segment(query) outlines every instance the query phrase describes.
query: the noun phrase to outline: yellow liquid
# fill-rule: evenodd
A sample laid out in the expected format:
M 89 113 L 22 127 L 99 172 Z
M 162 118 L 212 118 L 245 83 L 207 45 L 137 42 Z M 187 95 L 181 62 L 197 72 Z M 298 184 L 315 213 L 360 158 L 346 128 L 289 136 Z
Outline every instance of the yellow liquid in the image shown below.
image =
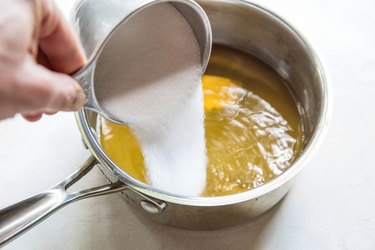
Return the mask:
M 208 161 L 206 187 L 201 196 L 221 196 L 238 193 L 252 189 L 265 183 L 284 172 L 299 155 L 303 145 L 303 120 L 297 109 L 297 104 L 282 78 L 268 66 L 257 59 L 241 52 L 224 46 L 214 46 L 208 68 L 202 79 L 204 95 L 206 145 Z M 112 123 L 100 117 L 99 122 L 100 141 L 104 150 L 113 161 L 126 172 L 142 182 L 149 183 L 140 147 L 136 138 L 128 127 Z

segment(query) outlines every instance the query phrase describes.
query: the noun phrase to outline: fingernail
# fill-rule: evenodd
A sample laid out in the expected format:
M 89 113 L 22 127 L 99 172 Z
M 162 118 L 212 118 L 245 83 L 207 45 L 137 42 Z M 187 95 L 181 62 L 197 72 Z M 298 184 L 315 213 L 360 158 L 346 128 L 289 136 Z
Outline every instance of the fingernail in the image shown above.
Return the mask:
M 24 114 L 21 116 L 25 117 L 23 118 L 30 122 L 34 122 L 40 120 L 42 116 L 43 115 L 39 113 L 37 114 Z
M 49 115 L 53 115 L 57 113 L 57 111 L 45 111 L 44 114 Z

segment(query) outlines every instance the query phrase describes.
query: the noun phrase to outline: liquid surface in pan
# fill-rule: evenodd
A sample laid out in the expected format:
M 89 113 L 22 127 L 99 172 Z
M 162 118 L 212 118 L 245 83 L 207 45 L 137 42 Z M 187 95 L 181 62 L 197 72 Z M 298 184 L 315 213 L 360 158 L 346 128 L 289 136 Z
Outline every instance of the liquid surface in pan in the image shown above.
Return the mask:
M 229 47 L 214 45 L 211 57 L 206 73 L 202 78 L 204 95 L 205 127 L 207 158 L 207 172 L 206 187 L 201 196 L 223 196 L 243 192 L 257 187 L 271 180 L 285 171 L 300 154 L 303 147 L 303 116 L 298 112 L 297 104 L 285 81 L 270 67 L 254 57 Z M 99 118 L 99 127 L 100 143 L 107 154 L 116 164 L 133 177 L 145 183 L 149 183 L 147 171 L 144 164 L 140 147 L 135 136 L 128 127 L 112 123 L 103 118 Z

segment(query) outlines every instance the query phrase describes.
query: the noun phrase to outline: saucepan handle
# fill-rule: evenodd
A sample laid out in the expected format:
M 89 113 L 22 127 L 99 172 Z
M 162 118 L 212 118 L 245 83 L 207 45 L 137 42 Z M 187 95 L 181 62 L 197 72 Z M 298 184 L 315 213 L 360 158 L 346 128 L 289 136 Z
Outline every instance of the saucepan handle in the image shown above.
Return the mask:
M 61 208 L 66 205 L 77 200 L 122 191 L 128 187 L 120 181 L 115 183 L 95 187 L 72 193 L 68 193 L 67 189 L 84 176 L 97 164 L 96 159 L 91 155 L 88 160 L 75 172 L 68 177 L 62 182 L 51 188 L 43 192 L 34 195 L 6 208 L 0 209 L 0 248 L 24 232 L 36 225 Z

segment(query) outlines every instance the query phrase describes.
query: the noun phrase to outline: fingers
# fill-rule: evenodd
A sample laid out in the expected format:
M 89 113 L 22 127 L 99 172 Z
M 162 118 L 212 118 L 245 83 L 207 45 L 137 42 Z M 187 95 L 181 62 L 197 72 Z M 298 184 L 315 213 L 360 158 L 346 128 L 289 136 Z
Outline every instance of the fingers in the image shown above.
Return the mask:
M 2 33 L 0 49 L 0 119 L 10 117 L 17 113 L 21 113 L 27 120 L 34 121 L 40 119 L 43 113 L 52 114 L 58 111 L 76 111 L 84 104 L 85 98 L 83 91 L 73 78 L 67 75 L 81 68 L 85 63 L 85 58 L 77 38 L 58 10 L 53 1 L 49 0 L 14 1 L 10 0 L 5 4 L 9 8 L 5 13 L 13 13 L 2 18 L 8 22 L 1 22 L 0 14 L 0 28 L 8 27 Z M 41 65 L 36 63 L 32 56 L 37 56 L 37 60 Z M 39 53 L 35 52 L 39 49 Z
M 25 118 L 30 120 L 40 119 L 40 114 L 45 112 L 51 114 L 57 111 L 76 111 L 83 106 L 85 99 L 84 93 L 81 88 L 74 79 L 67 75 L 51 71 L 42 66 L 38 65 L 30 58 L 25 62 L 20 69 L 17 70 L 16 79 L 13 85 L 14 91 L 13 93 L 14 97 L 12 101 L 14 104 L 15 113 L 19 113 L 24 114 Z
M 39 113 L 35 114 L 22 114 L 22 115 L 24 118 L 25 119 L 30 122 L 35 122 L 41 119 L 42 115 L 42 113 Z
M 49 0 L 35 0 L 36 12 L 38 14 L 38 21 L 40 25 L 39 40 L 39 47 L 52 70 L 68 74 L 70 74 L 81 68 L 85 63 L 85 57 L 77 38 L 68 23 L 64 18 L 53 1 Z
M 52 69 L 52 67 L 43 51 L 39 51 L 37 55 L 37 58 L 36 59 L 38 64 L 39 64 L 47 68 L 48 69 Z
M 41 119 L 43 115 L 43 113 L 36 113 L 30 112 L 32 113 L 26 113 L 21 115 L 25 118 L 23 119 L 25 119 L 30 122 L 35 122 Z M 54 112 L 50 111 L 46 111 L 45 113 L 44 111 L 44 114 L 49 115 L 53 115 L 57 113 L 56 111 Z

